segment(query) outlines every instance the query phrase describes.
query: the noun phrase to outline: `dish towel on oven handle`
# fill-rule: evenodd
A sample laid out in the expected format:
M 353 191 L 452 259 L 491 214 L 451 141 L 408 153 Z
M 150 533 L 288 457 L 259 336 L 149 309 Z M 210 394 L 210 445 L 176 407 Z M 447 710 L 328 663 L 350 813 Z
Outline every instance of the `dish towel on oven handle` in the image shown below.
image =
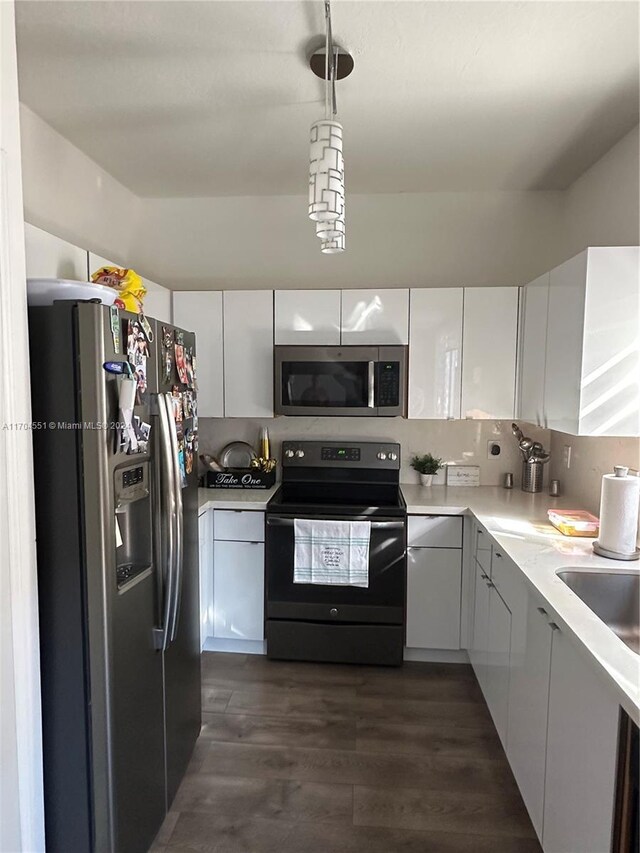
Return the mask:
M 369 588 L 369 553 L 371 524 L 367 521 L 336 521 L 328 520 L 294 519 L 295 546 L 294 561 L 294 583 L 353 586 Z

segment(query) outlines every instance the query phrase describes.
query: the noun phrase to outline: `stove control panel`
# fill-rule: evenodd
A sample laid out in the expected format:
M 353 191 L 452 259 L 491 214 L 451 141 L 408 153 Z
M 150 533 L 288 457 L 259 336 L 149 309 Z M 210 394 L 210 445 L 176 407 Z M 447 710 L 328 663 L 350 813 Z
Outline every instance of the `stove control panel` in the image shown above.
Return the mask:
M 335 441 L 288 441 L 282 443 L 282 463 L 284 467 L 297 466 L 308 468 L 320 467 L 373 469 L 400 470 L 400 444 L 388 442 L 358 442 L 352 441 L 343 443 Z
M 329 447 L 323 446 L 321 449 L 321 460 L 342 461 L 360 461 L 361 457 L 360 447 Z

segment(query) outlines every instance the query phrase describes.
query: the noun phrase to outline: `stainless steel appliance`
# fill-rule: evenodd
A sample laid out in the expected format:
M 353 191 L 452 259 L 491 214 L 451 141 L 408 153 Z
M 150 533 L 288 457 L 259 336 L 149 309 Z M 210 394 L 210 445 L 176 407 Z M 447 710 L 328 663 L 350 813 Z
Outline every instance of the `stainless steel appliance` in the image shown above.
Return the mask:
M 29 309 L 32 404 L 33 411 L 43 727 L 46 844 L 49 850 L 99 853 L 144 853 L 156 835 L 188 764 L 200 727 L 200 678 L 198 597 L 197 468 L 181 470 L 175 416 L 183 431 L 195 428 L 185 409 L 179 412 L 174 403 L 186 399 L 185 366 L 172 342 L 181 341 L 187 349 L 196 347 L 193 335 L 150 320 L 146 340 L 132 343 L 130 322 L 140 318 L 90 302 L 61 302 Z M 146 354 L 146 392 L 141 389 L 134 414 L 145 439 L 129 454 L 118 425 L 121 377 L 103 368 L 125 364 L 129 346 L 141 346 Z
M 274 367 L 275 387 L 275 415 L 304 416 L 406 416 L 407 404 L 407 346 L 401 346 L 326 346 L 276 346 Z
M 266 632 L 268 657 L 276 658 L 353 663 L 401 665 L 403 656 L 406 585 L 406 506 L 399 487 L 400 445 L 389 442 L 284 441 L 282 445 L 283 480 L 281 486 L 266 507 Z M 294 583 L 294 520 L 306 518 L 371 522 L 368 587 L 344 586 Z

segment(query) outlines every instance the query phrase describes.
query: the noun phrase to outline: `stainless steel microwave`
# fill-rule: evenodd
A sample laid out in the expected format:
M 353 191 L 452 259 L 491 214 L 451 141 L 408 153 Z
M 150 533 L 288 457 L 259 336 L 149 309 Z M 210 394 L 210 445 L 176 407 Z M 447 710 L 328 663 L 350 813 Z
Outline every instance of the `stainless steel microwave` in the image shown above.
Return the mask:
M 275 387 L 275 414 L 291 416 L 406 416 L 407 346 L 276 346 L 274 371 Z

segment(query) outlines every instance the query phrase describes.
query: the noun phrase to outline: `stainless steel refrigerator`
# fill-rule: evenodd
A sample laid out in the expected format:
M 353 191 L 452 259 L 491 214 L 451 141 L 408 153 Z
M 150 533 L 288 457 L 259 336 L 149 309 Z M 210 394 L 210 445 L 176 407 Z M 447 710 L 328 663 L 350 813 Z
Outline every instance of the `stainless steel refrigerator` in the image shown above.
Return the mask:
M 194 334 L 91 302 L 59 302 L 29 309 L 41 657 L 46 849 L 63 853 L 141 853 L 148 849 L 171 803 L 188 763 L 201 725 L 197 503 L 197 425 Z M 123 428 L 122 391 L 131 375 L 136 383 L 130 426 Z

